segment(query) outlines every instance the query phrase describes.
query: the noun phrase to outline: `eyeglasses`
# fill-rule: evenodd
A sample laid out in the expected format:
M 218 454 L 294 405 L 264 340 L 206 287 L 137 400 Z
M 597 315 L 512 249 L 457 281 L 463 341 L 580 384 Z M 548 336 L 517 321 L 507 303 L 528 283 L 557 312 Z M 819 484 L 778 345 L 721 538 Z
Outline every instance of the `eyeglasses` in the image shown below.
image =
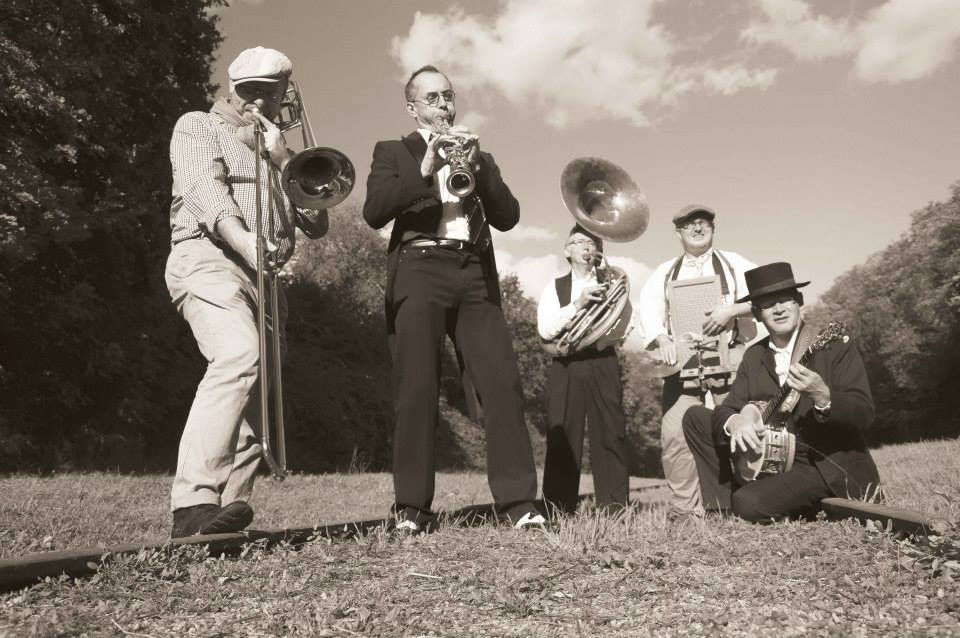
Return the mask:
M 696 228 L 705 227 L 711 227 L 711 229 L 713 225 L 711 221 L 701 219 L 687 222 L 680 226 L 681 229 L 686 230 L 692 230 Z
M 568 242 L 568 246 L 574 245 L 579 247 L 580 246 L 591 246 L 595 247 L 597 243 L 593 240 L 584 238 L 585 239 L 576 239 Z
M 425 95 L 423 100 L 415 99 L 411 101 L 422 103 L 432 107 L 437 106 L 441 97 L 444 99 L 445 103 L 453 103 L 457 97 L 453 90 L 447 90 L 442 92 L 430 92 Z
M 769 310 L 781 304 L 785 305 L 790 305 L 794 303 L 798 303 L 797 299 L 792 296 L 787 297 L 776 297 L 760 300 L 753 303 L 754 307 L 760 310 Z
M 276 100 L 281 98 L 286 92 L 286 83 L 281 81 L 273 83 L 263 82 L 248 82 L 235 85 L 234 90 L 237 95 L 241 98 L 248 101 L 252 101 L 259 98 Z

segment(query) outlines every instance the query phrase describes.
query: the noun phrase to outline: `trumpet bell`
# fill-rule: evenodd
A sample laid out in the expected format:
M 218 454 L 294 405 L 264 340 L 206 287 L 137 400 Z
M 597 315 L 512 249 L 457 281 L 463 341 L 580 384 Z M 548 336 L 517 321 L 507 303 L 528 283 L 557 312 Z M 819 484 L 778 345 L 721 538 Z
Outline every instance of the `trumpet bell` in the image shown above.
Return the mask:
M 447 189 L 454 195 L 460 198 L 468 197 L 475 190 L 475 178 L 469 170 L 462 169 L 452 170 L 446 181 Z
M 570 161 L 561 174 L 561 196 L 564 204 L 580 225 L 597 236 L 615 242 L 626 242 L 636 239 L 646 230 L 649 220 L 649 206 L 644 194 L 623 169 L 609 161 L 594 157 L 584 157 Z
M 352 190 L 356 182 L 356 176 L 354 166 L 347 156 L 338 150 L 327 147 L 315 147 L 306 149 L 295 155 L 288 163 L 284 169 L 281 180 L 282 185 L 291 201 L 300 208 L 315 209 L 324 209 L 332 207 L 344 201 Z

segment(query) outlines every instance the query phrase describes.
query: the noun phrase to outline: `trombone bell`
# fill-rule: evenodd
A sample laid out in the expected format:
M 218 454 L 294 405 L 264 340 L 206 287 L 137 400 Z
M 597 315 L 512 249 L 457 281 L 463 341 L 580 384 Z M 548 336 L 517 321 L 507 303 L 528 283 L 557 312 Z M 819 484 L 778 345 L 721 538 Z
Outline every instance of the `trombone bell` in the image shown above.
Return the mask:
M 304 150 L 294 156 L 284 169 L 281 180 L 282 185 L 291 201 L 300 208 L 317 210 L 329 208 L 343 202 L 351 192 L 356 181 L 355 169 L 349 158 L 338 150 L 326 147 L 313 147 Z
M 294 156 L 285 167 L 281 179 L 282 187 L 292 202 L 299 208 L 321 210 L 335 206 L 346 199 L 356 183 L 356 176 L 353 164 L 345 154 L 333 148 L 317 146 L 298 82 L 291 80 L 284 100 L 281 105 L 278 126 L 284 132 L 300 126 L 303 139 L 304 150 Z

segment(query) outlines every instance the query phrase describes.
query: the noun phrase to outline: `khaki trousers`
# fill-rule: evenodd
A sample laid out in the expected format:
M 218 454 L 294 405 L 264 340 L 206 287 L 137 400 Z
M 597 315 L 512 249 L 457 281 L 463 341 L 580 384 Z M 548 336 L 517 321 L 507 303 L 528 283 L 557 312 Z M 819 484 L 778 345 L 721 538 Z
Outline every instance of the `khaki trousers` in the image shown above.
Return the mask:
M 704 405 L 704 395 L 712 400 L 710 407 L 720 404 L 725 397 L 728 386 L 724 387 L 724 393 L 713 392 L 703 395 L 698 388 L 684 388 L 677 374 L 664 379 L 662 399 L 663 415 L 661 425 L 661 442 L 663 470 L 672 493 L 671 504 L 681 511 L 703 512 L 703 506 L 699 478 L 696 463 L 685 438 L 683 430 L 683 416 L 691 407 Z
M 198 387 L 181 437 L 176 473 L 171 492 L 171 510 L 202 504 L 225 505 L 237 500 L 249 500 L 260 459 L 260 385 L 259 344 L 256 319 L 257 297 L 255 275 L 236 258 L 205 238 L 182 241 L 173 247 L 166 266 L 165 280 L 173 302 L 181 315 L 189 324 L 201 352 L 208 362 L 206 372 Z M 286 301 L 281 287 L 279 298 L 280 327 L 285 323 Z M 268 330 L 272 329 L 272 322 L 268 312 Z

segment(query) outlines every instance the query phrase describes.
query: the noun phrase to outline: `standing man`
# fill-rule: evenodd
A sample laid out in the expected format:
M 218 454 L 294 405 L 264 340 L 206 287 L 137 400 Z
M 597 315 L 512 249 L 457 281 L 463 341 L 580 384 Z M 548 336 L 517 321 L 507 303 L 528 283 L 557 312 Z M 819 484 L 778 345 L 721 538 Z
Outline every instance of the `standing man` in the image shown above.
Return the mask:
M 259 345 L 256 315 L 257 299 L 256 163 L 260 161 L 263 216 L 275 216 L 276 230 L 268 239 L 264 263 L 278 268 L 294 253 L 295 223 L 315 238 L 327 232 L 327 211 L 309 211 L 293 207 L 279 186 L 279 173 L 292 156 L 273 120 L 277 117 L 292 69 L 291 61 L 280 51 L 258 47 L 243 51 L 229 66 L 230 96 L 218 99 L 208 112 L 188 112 L 177 121 L 169 148 L 173 174 L 173 198 L 171 208 L 172 247 L 164 275 L 174 305 L 190 326 L 208 366 L 192 404 L 180 443 L 177 467 L 171 495 L 173 514 L 172 537 L 239 531 L 250 524 L 254 513 L 248 504 L 261 455 L 260 430 L 259 400 L 267 400 L 260 376 Z M 267 317 L 272 329 L 282 329 L 286 313 L 286 300 L 280 289 L 279 317 Z M 254 150 L 254 123 L 263 127 L 263 157 L 257 159 Z M 266 209 L 267 191 L 273 187 L 273 212 Z
M 835 496 L 857 499 L 870 498 L 879 494 L 879 475 L 862 433 L 874 419 L 874 406 L 864 364 L 857 346 L 848 338 L 831 342 L 827 347 L 814 353 L 804 366 L 798 359 L 813 335 L 801 321 L 802 296 L 799 289 L 810 282 L 795 282 L 791 264 L 780 262 L 762 266 L 745 273 L 749 294 L 737 302 L 751 303 L 754 316 L 768 329 L 769 337 L 754 344 L 746 352 L 729 395 L 714 412 L 702 407 L 691 408 L 683 418 L 683 428 L 699 469 L 705 506 L 728 510 L 751 522 L 765 522 L 791 516 L 813 517 L 821 508 L 820 499 Z M 749 482 L 738 488 L 732 487 L 730 457 L 734 452 L 759 451 L 766 428 L 740 414 L 748 403 L 772 400 L 784 384 L 800 394 L 789 429 L 796 434 L 796 456 L 791 470 Z
M 713 247 L 716 213 L 706 206 L 692 205 L 681 209 L 672 219 L 684 254 L 658 266 L 641 289 L 640 322 L 648 349 L 654 350 L 662 361 L 671 366 L 678 364 L 676 337 L 670 332 L 669 282 L 716 275 L 720 278 L 722 301 L 709 310 L 703 318 L 703 335 L 712 337 L 728 331 L 735 340 L 742 343 L 751 337 L 735 332 L 736 318 L 750 316 L 750 303 L 735 301 L 745 289 L 744 272 L 754 267 L 753 263 L 733 252 L 717 250 Z M 696 466 L 683 435 L 682 418 L 688 408 L 704 404 L 707 394 L 712 394 L 713 404 L 719 404 L 728 391 L 733 375 L 711 378 L 708 387 L 703 387 L 698 379 L 682 380 L 678 371 L 665 379 L 662 394 L 662 417 L 661 440 L 663 469 L 672 493 L 671 505 L 676 512 L 700 514 L 703 510 Z
M 548 372 L 546 394 L 548 426 L 543 486 L 544 501 L 563 513 L 574 513 L 577 507 L 584 431 L 586 420 L 590 441 L 591 462 L 597 507 L 608 509 L 626 506 L 629 482 L 625 441 L 625 416 L 623 411 L 621 373 L 614 345 L 599 350 L 595 344 L 567 356 L 556 356 Z M 542 292 L 538 307 L 538 331 L 544 341 L 554 341 L 579 311 L 602 299 L 603 287 L 598 281 L 596 264 L 602 256 L 602 240 L 576 224 L 571 230 L 563 251 L 572 270 L 548 284 Z
M 405 85 L 406 110 L 418 128 L 400 140 L 379 141 L 375 145 L 363 213 L 368 224 L 377 229 L 394 222 L 389 244 L 385 295 L 388 339 L 396 377 L 396 420 L 393 465 L 397 529 L 412 532 L 428 531 L 435 518 L 431 510 L 435 484 L 435 434 L 438 417 L 440 363 L 445 335 L 451 335 L 482 401 L 487 444 L 488 480 L 498 511 L 518 527 L 543 524 L 544 518 L 535 511 L 536 475 L 531 446 L 522 411 L 522 394 L 517 363 L 503 313 L 489 225 L 506 232 L 519 221 L 519 204 L 501 177 L 492 155 L 479 150 L 479 137 L 463 126 L 454 126 L 456 97 L 449 79 L 432 65 L 416 70 Z M 460 198 L 451 192 L 447 182 L 451 171 L 447 158 L 458 154 L 467 163 L 475 181 L 473 192 Z

